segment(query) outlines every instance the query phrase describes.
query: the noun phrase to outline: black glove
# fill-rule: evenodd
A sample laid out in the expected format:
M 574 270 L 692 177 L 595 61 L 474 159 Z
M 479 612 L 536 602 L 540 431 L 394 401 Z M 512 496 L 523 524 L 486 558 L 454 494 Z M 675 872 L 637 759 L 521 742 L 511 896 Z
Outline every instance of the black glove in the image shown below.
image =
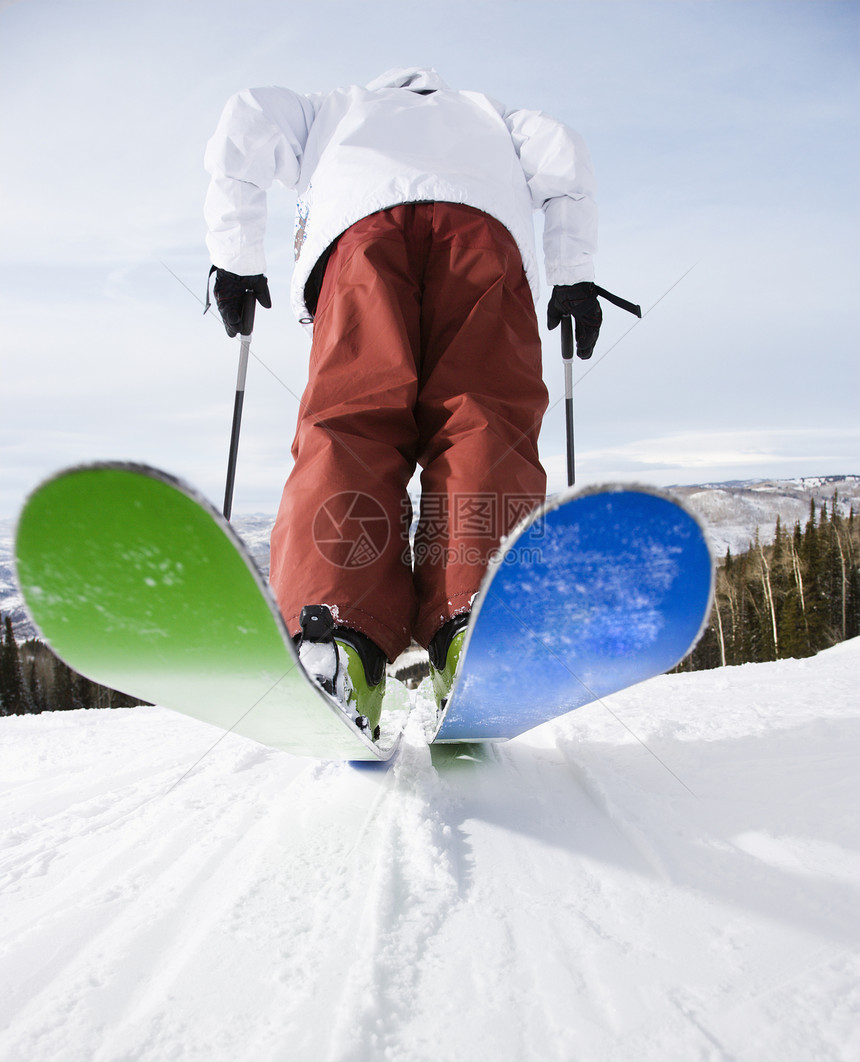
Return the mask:
M 261 274 L 250 276 L 240 276 L 217 267 L 215 271 L 214 297 L 228 336 L 249 335 L 252 330 L 256 302 L 265 308 L 271 308 L 271 298 L 266 277 Z M 256 297 L 256 301 L 250 299 L 246 306 L 246 295 L 249 291 Z
M 575 323 L 576 354 L 580 359 L 587 360 L 592 356 L 602 322 L 602 311 L 599 303 L 595 286 L 592 282 L 581 282 L 574 285 L 558 285 L 554 287 L 547 309 L 547 323 L 550 330 L 556 329 L 563 316 L 573 316 Z

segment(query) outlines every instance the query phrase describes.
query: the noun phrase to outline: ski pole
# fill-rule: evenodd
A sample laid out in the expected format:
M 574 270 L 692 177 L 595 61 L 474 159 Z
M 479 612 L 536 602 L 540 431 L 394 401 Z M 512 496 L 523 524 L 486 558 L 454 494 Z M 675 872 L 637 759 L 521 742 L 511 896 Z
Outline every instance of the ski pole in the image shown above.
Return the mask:
M 575 485 L 574 436 L 573 377 L 573 361 L 574 349 L 573 328 L 571 315 L 561 317 L 561 347 L 564 366 L 566 435 L 567 443 L 567 466 L 568 486 Z M 640 318 L 642 314 L 640 306 L 618 296 L 594 284 L 594 290 L 597 294 L 618 307 Z
M 255 313 L 256 297 L 254 291 L 250 290 L 245 293 L 242 312 L 242 325 L 240 335 L 240 350 L 230 445 L 229 450 L 223 516 L 230 522 L 231 515 L 236 466 L 248 360 Z
M 563 316 L 561 320 L 561 349 L 564 367 L 565 399 L 566 438 L 567 446 L 567 474 L 568 486 L 573 486 L 575 482 L 574 439 L 573 375 L 573 359 L 574 349 L 572 320 L 570 316 Z

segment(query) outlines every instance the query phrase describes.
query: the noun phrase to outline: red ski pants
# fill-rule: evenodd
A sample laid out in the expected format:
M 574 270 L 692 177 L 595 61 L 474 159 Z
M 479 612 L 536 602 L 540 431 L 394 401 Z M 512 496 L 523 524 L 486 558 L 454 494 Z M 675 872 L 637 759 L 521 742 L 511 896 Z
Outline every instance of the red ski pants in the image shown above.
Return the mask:
M 537 438 L 548 395 L 542 381 L 540 342 L 533 300 L 516 243 L 500 222 L 469 206 L 439 202 L 400 205 L 362 219 L 341 236 L 327 264 L 315 319 L 308 384 L 302 400 L 293 450 L 295 465 L 285 487 L 271 542 L 271 584 L 291 634 L 297 633 L 303 604 L 330 604 L 339 623 L 366 633 L 392 660 L 414 639 L 425 647 L 443 621 L 467 609 L 500 538 L 545 496 L 545 475 L 538 458 Z M 408 540 L 412 514 L 407 488 L 417 464 L 422 469 L 420 517 L 412 549 Z

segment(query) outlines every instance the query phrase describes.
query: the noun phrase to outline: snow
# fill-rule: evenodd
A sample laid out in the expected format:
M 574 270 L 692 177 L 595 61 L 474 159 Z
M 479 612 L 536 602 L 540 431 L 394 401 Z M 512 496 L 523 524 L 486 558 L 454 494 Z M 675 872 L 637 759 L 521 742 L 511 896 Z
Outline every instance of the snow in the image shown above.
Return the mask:
M 289 757 L 157 707 L 0 718 L 0 773 L 3 783 L 0 1057 L 37 1062 L 343 1060 L 498 1060 L 819 1062 L 860 1058 L 860 704 L 856 695 L 860 639 L 809 659 L 660 677 L 470 759 L 428 748 L 416 719 L 394 764 L 361 768 Z

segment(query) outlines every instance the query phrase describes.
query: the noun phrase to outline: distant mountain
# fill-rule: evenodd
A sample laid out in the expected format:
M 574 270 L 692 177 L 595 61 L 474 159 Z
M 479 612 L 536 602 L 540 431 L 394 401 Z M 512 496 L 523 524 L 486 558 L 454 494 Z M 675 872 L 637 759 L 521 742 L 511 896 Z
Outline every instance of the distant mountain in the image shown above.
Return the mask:
M 846 515 L 852 507 L 860 514 L 860 475 L 795 478 L 794 479 L 733 481 L 669 488 L 703 518 L 708 527 L 714 551 L 719 558 L 730 548 L 733 553 L 744 552 L 758 531 L 763 542 L 772 541 L 777 514 L 787 529 L 792 529 L 796 521 L 807 522 L 811 502 L 815 501 L 817 511 L 826 503 L 829 508 L 835 492 L 841 513 Z M 0 612 L 11 614 L 17 637 L 23 640 L 36 634 L 23 606 L 23 601 L 14 579 L 12 558 L 13 520 L 0 521 Z M 246 545 L 263 574 L 267 576 L 269 567 L 269 537 L 275 517 L 265 514 L 234 517 L 233 526 Z
M 789 531 L 798 520 L 803 525 L 807 521 L 811 502 L 815 500 L 817 512 L 826 503 L 829 512 L 832 499 L 836 493 L 840 512 L 847 516 L 852 507 L 860 515 L 860 476 L 849 475 L 777 480 L 732 481 L 691 486 L 678 486 L 669 488 L 704 519 L 709 529 L 712 545 L 717 556 L 724 556 L 729 547 L 733 553 L 746 551 L 758 530 L 763 543 L 772 542 L 777 516 Z

